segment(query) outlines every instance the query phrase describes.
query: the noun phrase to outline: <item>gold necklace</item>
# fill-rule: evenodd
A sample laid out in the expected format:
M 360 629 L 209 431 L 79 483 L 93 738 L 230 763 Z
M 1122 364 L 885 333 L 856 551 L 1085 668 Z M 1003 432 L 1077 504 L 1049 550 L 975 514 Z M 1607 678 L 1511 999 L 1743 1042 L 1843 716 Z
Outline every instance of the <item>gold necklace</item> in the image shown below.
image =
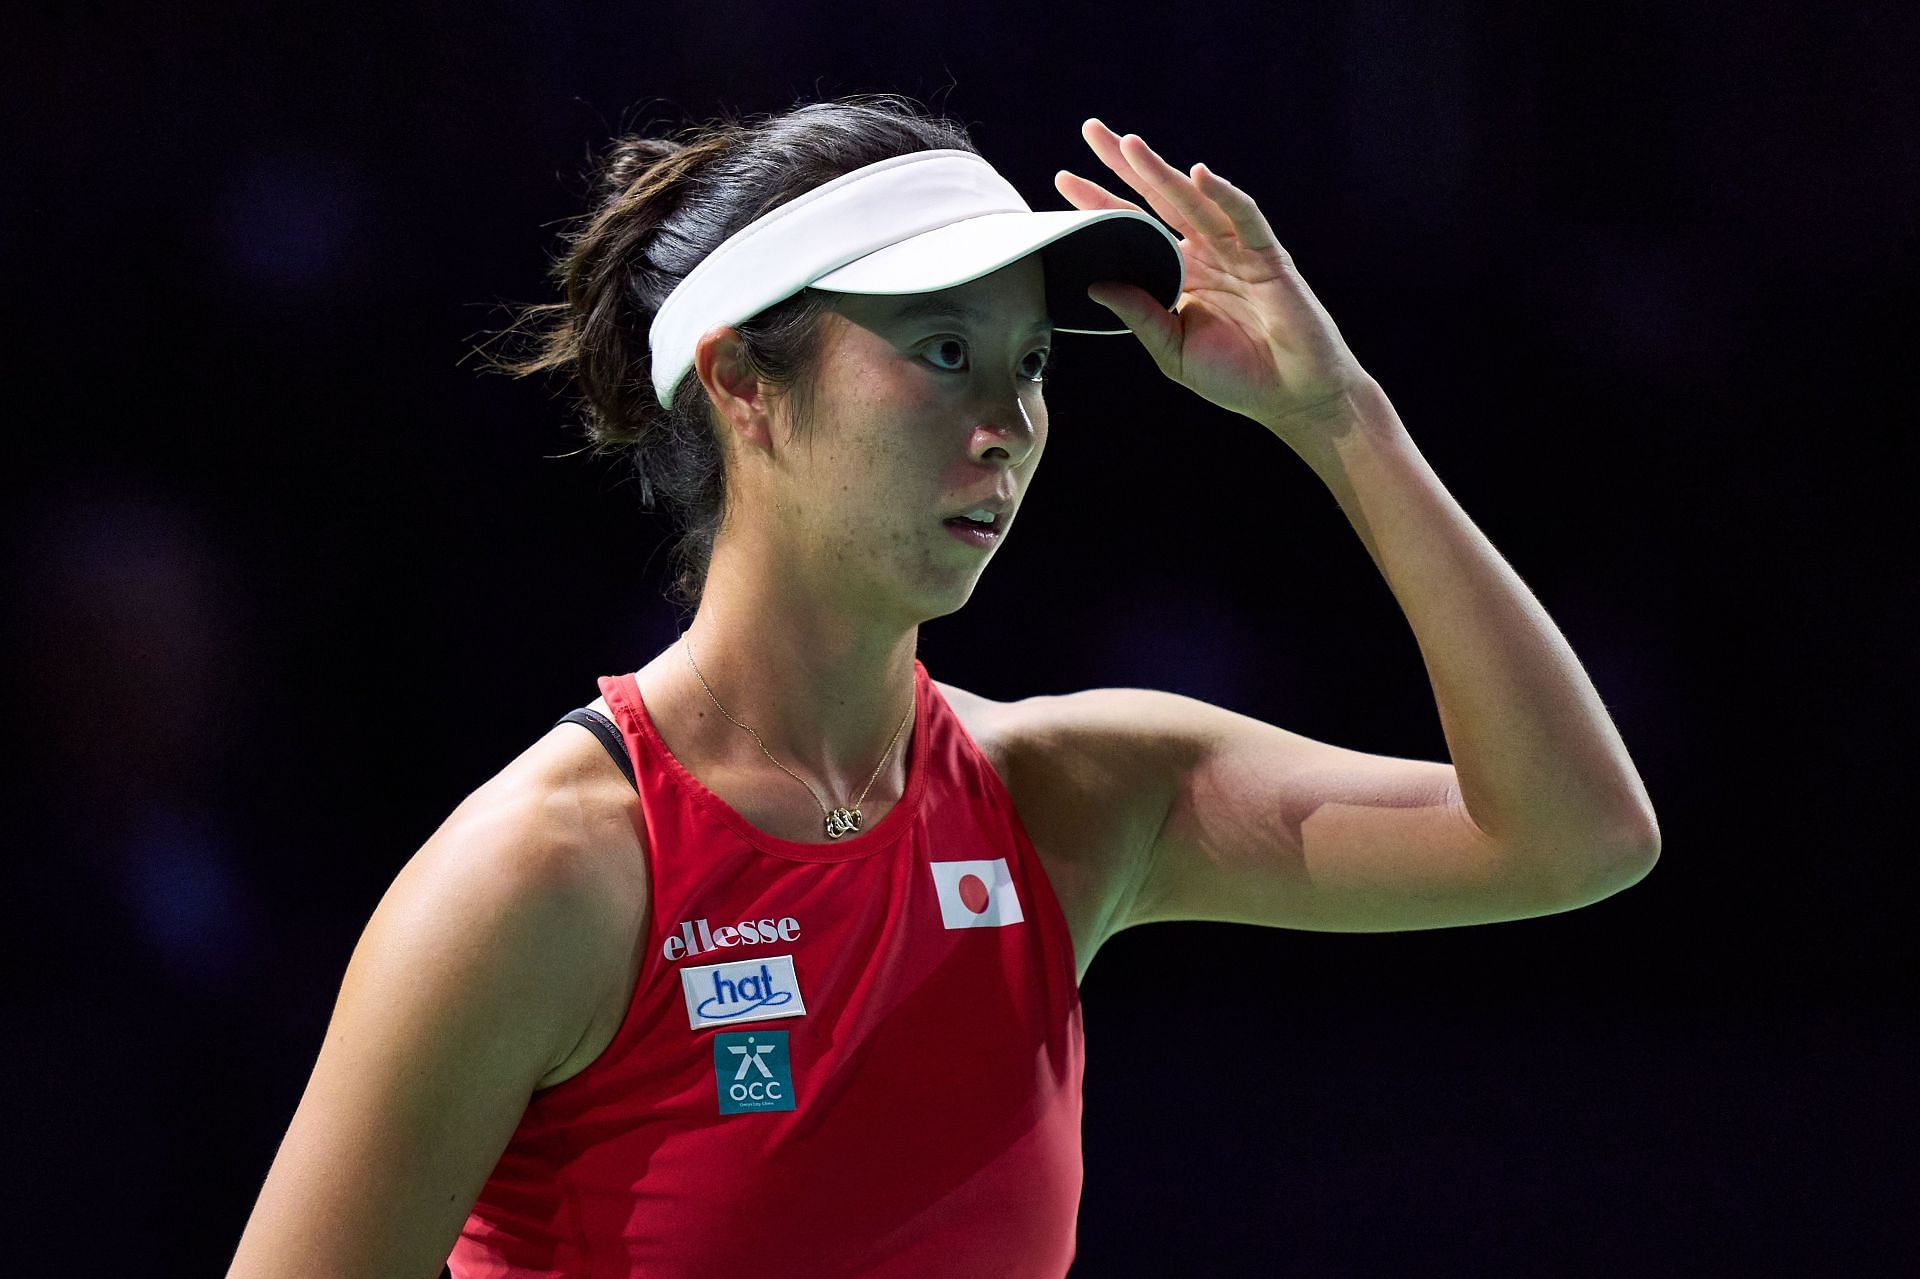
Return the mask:
M 694 661 L 686 633 L 682 632 L 681 637 L 690 665 L 716 707 L 724 717 L 753 736 L 768 759 L 805 787 L 822 811 L 827 837 L 837 839 L 848 833 L 859 832 L 862 822 L 861 805 L 916 708 L 914 702 L 910 702 L 907 713 L 889 743 L 887 750 L 861 794 L 851 807 L 839 807 L 829 811 L 809 784 L 773 757 L 758 734 L 748 726 L 733 718 L 721 705 Z

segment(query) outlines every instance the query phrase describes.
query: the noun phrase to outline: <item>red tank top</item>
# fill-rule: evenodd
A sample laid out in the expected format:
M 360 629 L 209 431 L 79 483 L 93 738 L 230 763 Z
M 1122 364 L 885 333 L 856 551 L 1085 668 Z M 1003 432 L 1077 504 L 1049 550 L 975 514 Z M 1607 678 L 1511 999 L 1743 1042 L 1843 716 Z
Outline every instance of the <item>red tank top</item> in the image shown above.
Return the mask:
M 904 797 L 871 828 L 831 843 L 798 843 L 764 834 L 691 775 L 665 748 L 631 674 L 598 679 L 635 769 L 651 891 L 646 947 L 625 1020 L 603 1054 L 572 1078 L 536 1093 L 477 1201 L 448 1262 L 453 1279 L 776 1276 L 1061 1277 L 1072 1261 L 1081 1176 L 1083 1025 L 1068 924 L 1002 781 L 916 659 L 916 708 Z

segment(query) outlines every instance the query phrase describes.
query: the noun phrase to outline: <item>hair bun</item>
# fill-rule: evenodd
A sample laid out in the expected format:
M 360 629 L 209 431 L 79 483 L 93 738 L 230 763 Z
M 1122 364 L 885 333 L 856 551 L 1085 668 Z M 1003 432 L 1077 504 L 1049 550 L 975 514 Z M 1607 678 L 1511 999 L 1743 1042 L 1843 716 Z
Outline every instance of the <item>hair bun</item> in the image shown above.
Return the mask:
M 590 208 L 569 227 L 549 272 L 563 297 L 525 307 L 498 339 L 510 345 L 504 359 L 480 351 L 490 368 L 518 377 L 552 371 L 566 372 L 573 384 L 585 437 L 595 454 L 625 452 L 635 473 L 643 508 L 668 510 L 681 532 L 674 551 L 674 598 L 696 612 L 727 501 L 726 462 L 710 402 L 698 381 L 669 408 L 659 406 L 651 378 L 650 327 L 666 297 L 725 239 L 778 205 L 867 164 L 938 148 L 975 150 L 962 124 L 925 112 L 910 100 L 884 95 L 806 104 L 780 116 L 743 120 L 729 114 L 663 137 L 625 134 L 597 149 L 585 178 Z M 752 374 L 788 400 L 794 432 L 810 429 L 813 378 L 819 366 L 827 295 L 806 289 L 735 325 Z
M 611 198 L 629 189 L 638 180 L 662 162 L 677 155 L 686 149 L 686 145 L 669 139 L 628 136 L 618 139 L 607 155 L 601 170 L 602 198 Z

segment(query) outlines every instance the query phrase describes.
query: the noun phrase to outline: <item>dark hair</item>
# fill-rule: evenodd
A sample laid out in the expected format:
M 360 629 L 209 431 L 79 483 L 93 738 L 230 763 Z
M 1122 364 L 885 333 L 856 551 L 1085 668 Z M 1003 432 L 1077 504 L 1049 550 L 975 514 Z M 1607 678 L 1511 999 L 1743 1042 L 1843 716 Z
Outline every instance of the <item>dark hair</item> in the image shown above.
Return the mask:
M 940 147 L 976 151 L 962 123 L 925 112 L 909 99 L 885 93 L 806 103 L 781 114 L 745 119 L 728 116 L 683 130 L 675 140 L 628 134 L 615 138 L 592 172 L 591 208 L 568 233 L 550 271 L 566 300 L 524 307 L 505 333 L 530 335 L 533 349 L 524 359 L 486 360 L 489 367 L 516 377 L 552 370 L 565 371 L 577 390 L 583 432 L 594 455 L 628 452 L 646 510 L 665 506 L 680 533 L 673 552 L 672 598 L 696 612 L 727 503 L 724 463 L 710 400 L 696 372 L 688 370 L 667 409 L 654 398 L 648 337 L 650 325 L 669 292 L 722 241 L 774 207 L 847 172 L 899 155 Z M 826 295 L 808 288 L 736 325 L 747 365 L 787 400 L 796 432 L 808 429 L 827 304 Z

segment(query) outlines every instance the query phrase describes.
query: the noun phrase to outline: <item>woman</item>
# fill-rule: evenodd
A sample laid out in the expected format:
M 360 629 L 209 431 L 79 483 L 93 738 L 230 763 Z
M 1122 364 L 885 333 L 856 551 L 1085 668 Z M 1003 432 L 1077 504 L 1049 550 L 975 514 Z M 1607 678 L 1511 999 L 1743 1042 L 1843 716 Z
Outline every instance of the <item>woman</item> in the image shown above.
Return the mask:
M 570 239 L 539 352 L 512 370 L 563 369 L 575 376 L 597 446 L 631 449 L 645 495 L 682 520 L 677 590 L 694 615 L 682 638 L 563 722 L 466 800 L 396 878 L 355 952 L 316 1068 L 242 1240 L 232 1275 L 337 1274 L 572 1275 L 1053 1275 L 1069 1267 L 1080 1186 L 1081 975 L 1106 936 L 1148 920 L 1209 919 L 1360 932 L 1537 916 L 1599 899 L 1644 875 L 1658 849 L 1650 803 L 1597 697 L 1551 623 L 1440 486 L 1247 195 L 1198 164 L 1185 173 L 1091 119 L 1082 132 L 1097 157 L 1156 214 L 1064 170 L 1056 183 L 1076 210 L 1034 214 L 952 125 L 885 99 L 816 103 L 756 124 L 715 126 L 684 145 L 632 138 L 614 148 L 595 212 Z M 1044 388 L 1053 331 L 1134 334 L 1169 378 L 1272 431 L 1327 480 L 1404 606 L 1429 662 L 1456 765 L 1362 755 L 1166 692 L 1105 688 L 1004 704 L 931 679 L 915 656 L 918 624 L 958 610 L 1015 522 L 1048 437 Z

